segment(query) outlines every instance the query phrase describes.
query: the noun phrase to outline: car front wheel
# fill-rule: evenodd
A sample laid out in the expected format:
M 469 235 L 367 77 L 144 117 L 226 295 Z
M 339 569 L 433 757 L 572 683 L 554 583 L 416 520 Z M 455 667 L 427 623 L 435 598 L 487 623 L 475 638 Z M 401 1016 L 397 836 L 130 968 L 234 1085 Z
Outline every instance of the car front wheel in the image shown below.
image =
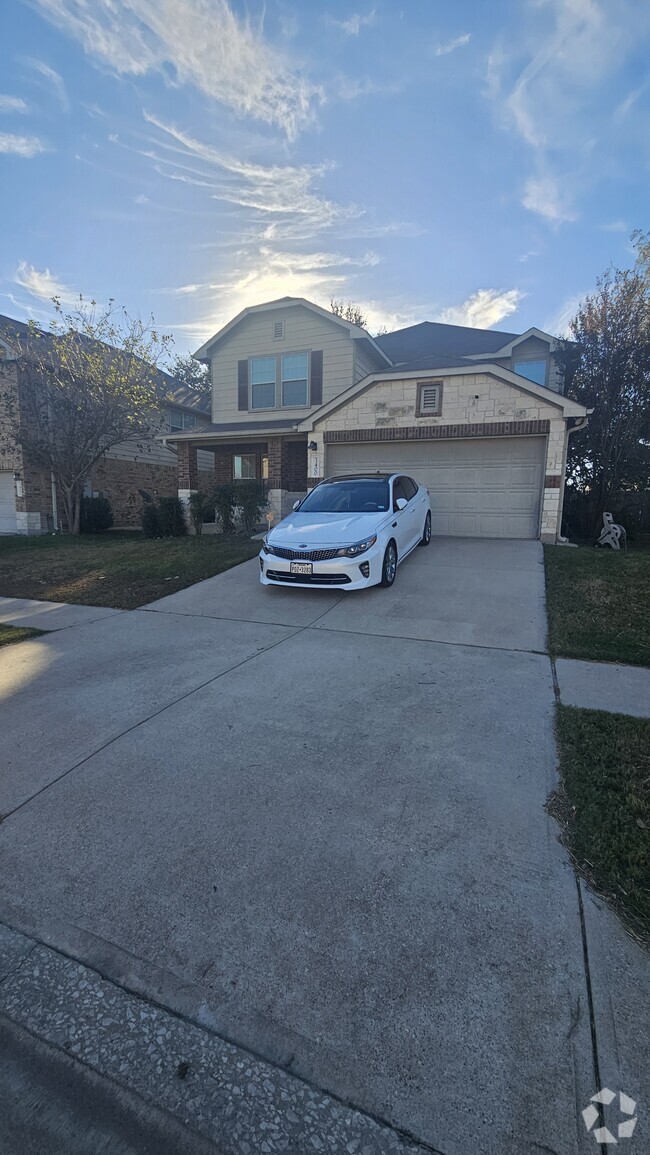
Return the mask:
M 425 520 L 422 537 L 421 536 L 420 545 L 426 546 L 430 543 L 431 537 L 431 513 L 428 512 Z
M 392 586 L 395 579 L 397 564 L 397 553 L 395 543 L 391 540 L 386 548 L 383 561 L 382 570 L 381 586 L 385 588 Z

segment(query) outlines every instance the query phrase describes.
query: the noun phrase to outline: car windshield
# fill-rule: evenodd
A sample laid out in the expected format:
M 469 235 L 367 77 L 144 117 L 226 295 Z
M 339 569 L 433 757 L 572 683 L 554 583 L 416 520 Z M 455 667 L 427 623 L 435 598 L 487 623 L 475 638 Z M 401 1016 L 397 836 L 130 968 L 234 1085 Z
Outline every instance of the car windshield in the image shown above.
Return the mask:
M 306 498 L 301 505 L 299 512 L 356 513 L 386 512 L 389 508 L 389 483 L 386 478 L 370 479 L 351 479 L 321 483 Z

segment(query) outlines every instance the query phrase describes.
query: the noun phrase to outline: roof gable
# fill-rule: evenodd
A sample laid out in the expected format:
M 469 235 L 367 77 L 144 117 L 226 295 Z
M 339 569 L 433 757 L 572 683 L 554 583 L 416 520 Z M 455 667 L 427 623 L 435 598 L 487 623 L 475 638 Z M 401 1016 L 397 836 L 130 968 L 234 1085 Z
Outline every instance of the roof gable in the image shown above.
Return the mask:
M 479 329 L 427 321 L 378 337 L 377 342 L 394 363 L 404 363 L 435 354 L 451 357 L 461 357 L 479 354 L 494 353 L 509 342 L 519 339 L 517 334 L 489 329 Z

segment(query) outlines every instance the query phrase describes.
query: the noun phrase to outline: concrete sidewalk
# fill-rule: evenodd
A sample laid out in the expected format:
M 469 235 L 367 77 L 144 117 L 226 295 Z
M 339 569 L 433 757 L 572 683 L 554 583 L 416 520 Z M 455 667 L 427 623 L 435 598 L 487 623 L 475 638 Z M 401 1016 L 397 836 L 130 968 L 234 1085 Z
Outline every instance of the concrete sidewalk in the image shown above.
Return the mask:
M 555 663 L 560 699 L 566 705 L 642 717 L 650 717 L 650 668 L 609 663 L 557 658 Z
M 0 623 L 17 627 L 32 627 L 47 631 L 58 630 L 114 616 L 124 612 L 116 609 L 6 597 L 0 597 Z

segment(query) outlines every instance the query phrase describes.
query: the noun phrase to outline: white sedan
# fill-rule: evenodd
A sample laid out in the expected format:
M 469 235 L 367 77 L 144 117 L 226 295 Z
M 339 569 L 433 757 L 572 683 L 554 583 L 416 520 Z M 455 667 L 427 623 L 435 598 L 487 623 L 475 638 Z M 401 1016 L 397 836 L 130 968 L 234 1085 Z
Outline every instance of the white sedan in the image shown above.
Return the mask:
M 266 585 L 288 585 L 306 588 L 339 586 L 348 590 L 359 589 L 378 584 L 387 588 L 393 584 L 398 566 L 419 545 L 427 546 L 431 538 L 431 511 L 428 491 L 407 475 L 378 473 L 353 475 L 327 479 L 317 486 L 265 537 L 260 555 L 260 581 Z

